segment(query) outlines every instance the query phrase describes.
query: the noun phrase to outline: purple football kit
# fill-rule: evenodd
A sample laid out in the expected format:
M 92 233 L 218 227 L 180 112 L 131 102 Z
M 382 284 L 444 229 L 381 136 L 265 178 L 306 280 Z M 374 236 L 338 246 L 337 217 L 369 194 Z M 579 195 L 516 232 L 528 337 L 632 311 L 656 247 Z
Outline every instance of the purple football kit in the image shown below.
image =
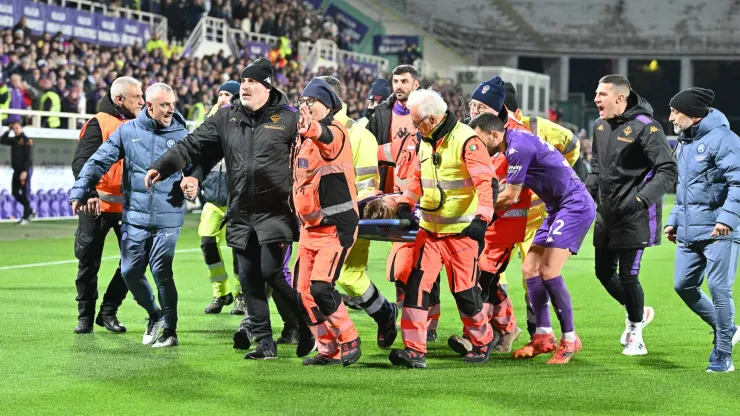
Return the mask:
M 580 180 L 560 152 L 551 145 L 528 131 L 507 129 L 505 136 L 506 149 L 505 156 L 509 165 L 507 177 L 507 184 L 520 184 L 534 192 L 546 204 L 547 218 L 536 233 L 533 244 L 549 248 L 558 248 L 569 249 L 573 254 L 577 253 L 595 217 L 595 203 Z

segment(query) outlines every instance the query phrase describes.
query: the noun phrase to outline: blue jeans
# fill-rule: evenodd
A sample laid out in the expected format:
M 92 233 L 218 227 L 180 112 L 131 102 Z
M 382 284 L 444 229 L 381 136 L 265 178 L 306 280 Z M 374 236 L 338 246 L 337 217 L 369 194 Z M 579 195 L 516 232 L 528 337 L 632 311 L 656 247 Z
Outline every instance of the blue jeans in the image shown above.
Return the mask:
M 676 253 L 675 262 L 674 289 L 689 307 L 715 330 L 717 349 L 728 354 L 732 354 L 732 338 L 735 330 L 734 315 L 734 307 L 732 289 L 738 264 L 738 256 L 740 252 L 740 242 L 729 240 L 718 240 L 714 241 L 703 241 L 689 244 L 679 243 Z M 706 272 L 711 300 L 700 288 Z
M 121 248 L 121 273 L 136 302 L 152 316 L 160 309 L 155 300 L 153 291 L 145 274 L 147 265 L 149 266 L 158 290 L 158 296 L 165 322 L 165 329 L 175 331 L 177 324 L 177 312 L 178 294 L 173 278 L 172 264 L 174 257 L 176 243 L 180 232 L 180 228 L 143 229 L 125 223 L 122 227 Z

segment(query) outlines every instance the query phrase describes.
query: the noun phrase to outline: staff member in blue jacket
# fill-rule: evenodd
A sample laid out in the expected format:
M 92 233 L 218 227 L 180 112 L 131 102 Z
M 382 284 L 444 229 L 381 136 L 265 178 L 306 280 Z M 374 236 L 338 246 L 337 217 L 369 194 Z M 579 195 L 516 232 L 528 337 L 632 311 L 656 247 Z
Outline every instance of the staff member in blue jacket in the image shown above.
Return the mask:
M 678 245 L 675 260 L 674 288 L 687 305 L 708 324 L 713 328 L 715 334 L 714 347 L 709 359 L 708 372 L 727 372 L 735 370 L 731 357 L 733 345 L 740 340 L 740 332 L 734 322 L 734 308 L 732 292 L 740 250 L 740 138 L 730 130 L 727 118 L 717 109 L 707 107 L 714 99 L 713 91 L 700 88 L 691 88 L 678 93 L 670 102 L 671 111 L 670 120 L 680 132 L 677 149 L 678 179 L 676 202 L 664 229 L 667 238 Z M 700 288 L 706 272 L 711 300 Z
M 70 198 L 73 210 L 77 213 L 84 204 L 102 176 L 117 160 L 124 159 L 123 188 L 124 200 L 121 245 L 121 273 L 136 302 L 148 312 L 149 320 L 142 342 L 155 348 L 175 346 L 179 344 L 176 332 L 178 294 L 173 278 L 172 264 L 177 240 L 184 218 L 184 193 L 180 186 L 183 176 L 180 172 L 151 186 L 144 179 L 149 165 L 188 134 L 184 118 L 175 111 L 176 97 L 171 87 L 162 83 L 156 83 L 146 90 L 146 110 L 140 112 L 136 119 L 120 126 L 86 163 L 73 187 Z M 148 265 L 156 282 L 161 308 L 157 305 L 152 289 L 144 274 Z M 197 188 L 187 188 L 188 198 L 194 198 Z

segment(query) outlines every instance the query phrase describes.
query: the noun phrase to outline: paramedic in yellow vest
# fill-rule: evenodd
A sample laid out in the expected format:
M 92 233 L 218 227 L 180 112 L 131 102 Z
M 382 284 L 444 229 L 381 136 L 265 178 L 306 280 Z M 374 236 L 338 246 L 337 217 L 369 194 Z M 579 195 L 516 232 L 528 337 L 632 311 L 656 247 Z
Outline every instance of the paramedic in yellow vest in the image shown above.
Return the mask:
M 6 110 L 10 108 L 10 103 L 11 99 L 10 90 L 7 84 L 0 81 L 0 110 Z M 8 115 L 3 112 L 0 116 L 0 125 L 4 125 Z
M 486 230 L 494 220 L 493 189 L 499 186 L 491 159 L 483 143 L 471 128 L 458 121 L 439 94 L 432 90 L 416 90 L 409 95 L 408 104 L 413 125 L 423 136 L 419 146 L 418 159 L 409 177 L 408 187 L 399 201 L 397 215 L 413 224 L 417 222 L 412 209 L 418 200 L 421 211 L 419 228 L 413 253 L 413 266 L 409 275 L 401 277 L 405 286 L 405 293 L 401 323 L 401 329 L 405 350 L 393 349 L 388 357 L 393 365 L 413 368 L 426 368 L 428 310 L 431 289 L 443 265 L 446 267 L 449 285 L 462 321 L 473 347 L 465 359 L 466 363 L 479 364 L 488 362 L 494 337 L 492 328 L 483 309 L 479 278 L 478 258 L 484 246 Z
M 519 108 L 514 85 L 507 82 L 503 84 L 506 94 L 504 103 L 509 115 L 523 124 L 526 129 L 553 146 L 562 154 L 571 166 L 576 163 L 580 155 L 580 143 L 578 137 L 568 129 L 542 117 L 532 117 L 523 115 Z M 525 238 L 523 242 L 516 244 L 512 256 L 519 248 L 523 260 L 530 248 L 536 232 L 547 216 L 545 206 L 537 196 L 533 193 L 532 202 L 528 214 L 528 219 Z M 527 321 L 528 330 L 531 336 L 536 327 L 533 314 L 526 293 L 526 284 L 524 284 L 526 305 L 528 306 Z M 506 282 L 503 273 L 500 281 Z
M 61 100 L 59 95 L 52 87 L 52 82 L 48 79 L 44 78 L 39 81 L 39 86 L 43 92 L 40 101 L 40 110 L 50 112 L 61 112 Z M 61 125 L 61 119 L 57 116 L 47 116 L 41 118 L 41 126 L 44 128 L 59 128 Z
M 396 304 L 388 301 L 371 281 L 366 272 L 368 263 L 370 240 L 357 239 L 345 261 L 340 273 L 337 283 L 349 296 L 351 300 L 358 304 L 378 324 L 377 343 L 380 348 L 389 348 L 393 343 L 397 335 L 396 320 L 398 310 Z M 356 123 L 346 115 L 347 105 L 342 102 L 342 107 L 334 116 L 334 120 L 346 127 L 349 132 L 355 175 L 355 186 L 358 201 L 378 193 L 379 177 L 377 153 L 378 145 L 374 136 L 366 129 Z M 338 79 L 328 76 L 318 77 L 326 82 L 340 99 L 344 96 L 343 87 Z

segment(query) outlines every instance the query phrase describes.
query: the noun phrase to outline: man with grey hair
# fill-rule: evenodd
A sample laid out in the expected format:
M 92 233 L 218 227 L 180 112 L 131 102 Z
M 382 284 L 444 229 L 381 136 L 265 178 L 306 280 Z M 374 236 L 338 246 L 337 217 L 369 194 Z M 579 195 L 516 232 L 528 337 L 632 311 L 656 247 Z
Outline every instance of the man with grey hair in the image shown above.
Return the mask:
M 183 174 L 179 172 L 155 184 L 150 184 L 144 180 L 145 173 L 152 159 L 160 156 L 188 134 L 184 118 L 175 111 L 176 97 L 171 88 L 165 84 L 158 83 L 149 87 L 146 92 L 146 110 L 140 112 L 136 119 L 119 127 L 85 164 L 71 192 L 70 202 L 75 213 L 85 213 L 87 202 L 94 186 L 116 162 L 123 159 L 123 173 L 128 179 L 124 181 L 121 248 L 121 274 L 137 303 L 149 312 L 149 320 L 142 343 L 156 348 L 177 346 L 179 342 L 176 334 L 178 297 L 173 278 L 172 266 L 176 243 L 183 220 L 185 195 L 191 199 L 195 197 L 196 189 L 182 186 Z M 160 307 L 155 301 L 154 295 L 145 274 L 148 265 L 157 285 Z
M 494 220 L 494 190 L 499 188 L 492 162 L 485 146 L 474 130 L 457 120 L 440 95 L 432 90 L 416 90 L 410 94 L 407 102 L 412 122 L 422 136 L 418 152 L 418 162 L 412 168 L 407 188 L 398 202 L 398 217 L 413 224 L 417 223 L 413 208 L 418 201 L 421 213 L 410 275 L 400 276 L 405 290 L 401 327 L 405 350 L 391 350 L 389 358 L 393 365 L 424 369 L 427 350 L 426 339 L 430 293 L 442 266 L 446 267 L 450 287 L 466 331 L 474 348 L 465 356 L 465 363 L 484 364 L 490 357 L 493 340 L 493 331 L 483 307 L 477 260 L 484 246 L 484 239 L 487 228 Z
M 119 161 L 112 166 L 88 196 L 86 205 L 81 208 L 75 240 L 74 251 L 79 264 L 76 282 L 78 309 L 78 324 L 74 331 L 78 334 L 85 334 L 93 332 L 93 321 L 110 331 L 118 333 L 125 332 L 126 328 L 117 319 L 117 311 L 126 296 L 128 289 L 121 275 L 120 263 L 113 276 L 104 295 L 99 314 L 95 320 L 96 301 L 98 297 L 97 282 L 105 241 L 108 233 L 112 228 L 121 246 L 122 200 L 122 170 L 123 162 Z M 136 118 L 144 104 L 141 83 L 132 77 L 120 77 L 114 81 L 109 92 L 99 102 L 99 112 L 82 127 L 72 165 L 72 170 L 77 180 L 84 165 L 109 137 L 120 125 Z

